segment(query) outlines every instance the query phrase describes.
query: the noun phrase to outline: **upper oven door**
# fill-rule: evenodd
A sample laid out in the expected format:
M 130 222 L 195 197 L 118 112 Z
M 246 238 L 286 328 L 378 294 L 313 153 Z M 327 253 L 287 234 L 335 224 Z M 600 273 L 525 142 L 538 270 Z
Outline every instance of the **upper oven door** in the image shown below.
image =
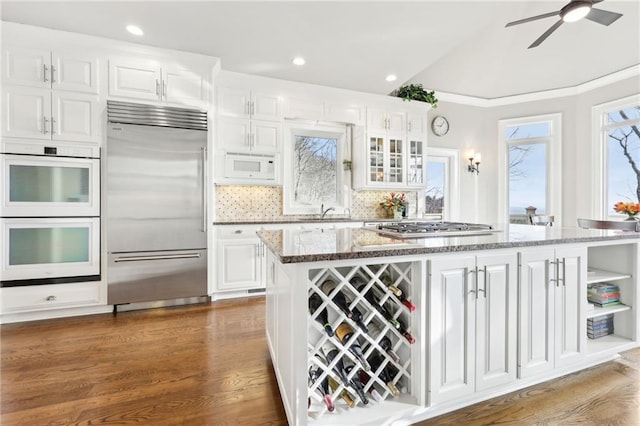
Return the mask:
M 99 160 L 87 158 L 48 157 L 44 156 L 1 154 L 0 171 L 3 181 L 1 195 L 2 217 L 100 216 L 100 185 Z

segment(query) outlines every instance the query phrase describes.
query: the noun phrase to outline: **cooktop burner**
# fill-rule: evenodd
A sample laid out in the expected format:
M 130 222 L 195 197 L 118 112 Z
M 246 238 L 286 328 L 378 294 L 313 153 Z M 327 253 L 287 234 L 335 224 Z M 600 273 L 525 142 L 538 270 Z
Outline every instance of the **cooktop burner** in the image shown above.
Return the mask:
M 401 238 L 417 238 L 443 236 L 457 236 L 489 234 L 497 231 L 491 225 L 453 222 L 390 222 L 388 223 L 381 223 L 377 225 L 375 229 L 379 234 Z

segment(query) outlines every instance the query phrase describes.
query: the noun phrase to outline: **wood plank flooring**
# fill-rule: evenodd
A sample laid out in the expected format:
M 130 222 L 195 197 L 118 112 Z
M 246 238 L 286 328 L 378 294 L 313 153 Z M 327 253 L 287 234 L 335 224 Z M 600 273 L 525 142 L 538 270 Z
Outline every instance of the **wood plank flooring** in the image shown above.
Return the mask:
M 287 425 L 264 336 L 264 298 L 257 297 L 233 301 L 217 302 L 213 304 L 122 313 L 2 325 L 0 331 L 1 364 L 0 369 L 0 424 L 4 426 L 125 424 L 148 425 Z M 640 425 L 640 349 L 625 353 L 623 359 L 472 406 L 419 424 L 424 426 L 457 424 L 464 425 Z

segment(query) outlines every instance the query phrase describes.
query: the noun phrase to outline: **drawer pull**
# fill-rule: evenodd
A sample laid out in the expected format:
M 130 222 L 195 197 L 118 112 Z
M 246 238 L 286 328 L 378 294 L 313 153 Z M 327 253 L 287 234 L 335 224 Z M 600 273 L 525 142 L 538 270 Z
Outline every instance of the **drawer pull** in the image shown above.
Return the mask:
M 182 259 L 197 258 L 201 257 L 199 253 L 191 253 L 187 254 L 160 255 L 153 255 L 129 256 L 124 256 L 113 259 L 115 263 L 122 262 L 143 261 L 166 260 Z
M 56 296 L 55 295 L 51 295 L 47 297 L 46 300 L 47 301 L 54 301 L 56 300 Z
M 234 233 L 237 234 L 242 234 L 243 232 L 243 230 L 237 229 L 239 230 L 235 230 Z

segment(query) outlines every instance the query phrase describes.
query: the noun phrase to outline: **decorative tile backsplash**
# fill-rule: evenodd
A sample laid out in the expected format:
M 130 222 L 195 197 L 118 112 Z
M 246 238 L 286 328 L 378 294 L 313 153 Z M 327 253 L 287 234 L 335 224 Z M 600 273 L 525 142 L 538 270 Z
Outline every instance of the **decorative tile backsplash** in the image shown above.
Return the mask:
M 270 220 L 282 218 L 282 207 L 283 199 L 281 187 L 261 186 L 217 186 L 216 186 L 216 221 L 237 220 Z M 364 191 L 351 191 L 351 217 L 358 218 L 384 218 L 386 213 L 380 208 L 379 204 L 391 191 L 366 190 Z M 416 217 L 416 209 L 417 191 L 404 191 L 409 202 L 409 217 Z

